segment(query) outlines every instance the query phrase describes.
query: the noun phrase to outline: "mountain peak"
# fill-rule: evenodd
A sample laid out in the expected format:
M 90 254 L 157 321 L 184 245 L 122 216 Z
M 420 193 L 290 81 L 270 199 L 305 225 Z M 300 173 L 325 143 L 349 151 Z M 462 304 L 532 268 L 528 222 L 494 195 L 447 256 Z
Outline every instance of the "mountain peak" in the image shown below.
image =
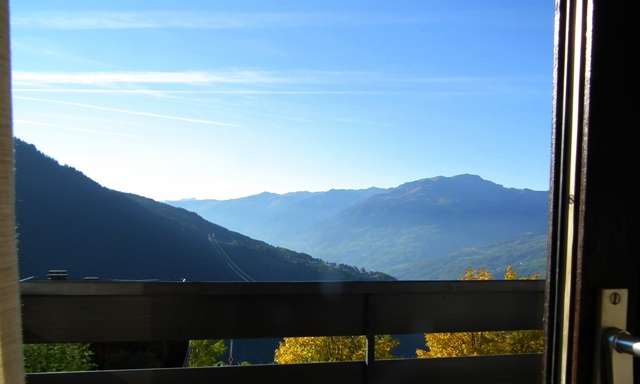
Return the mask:
M 439 176 L 421 179 L 405 183 L 391 189 L 386 192 L 387 197 L 394 195 L 408 197 L 414 195 L 418 195 L 424 197 L 430 196 L 433 198 L 438 198 L 438 196 L 445 196 L 451 198 L 460 195 L 470 195 L 482 193 L 499 191 L 505 188 L 501 186 L 477 175 L 465 174 L 452 176 Z
M 483 183 L 496 184 L 485 179 L 478 175 L 465 173 L 466 174 L 462 174 L 451 176 L 438 176 L 427 178 L 420 179 L 405 183 L 401 185 L 416 183 L 416 184 L 429 183 Z

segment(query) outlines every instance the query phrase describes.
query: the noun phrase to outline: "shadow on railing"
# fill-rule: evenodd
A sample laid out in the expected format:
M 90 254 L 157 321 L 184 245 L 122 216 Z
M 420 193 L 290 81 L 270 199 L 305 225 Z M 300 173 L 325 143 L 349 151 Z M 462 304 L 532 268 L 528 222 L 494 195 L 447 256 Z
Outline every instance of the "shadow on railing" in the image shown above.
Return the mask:
M 203 368 L 176 368 L 29 374 L 28 383 L 203 383 L 220 382 L 329 383 L 411 383 L 432 380 L 449 383 L 537 383 L 541 374 L 541 357 L 536 354 L 433 359 L 374 360 L 374 335 L 444 332 L 542 329 L 544 282 L 539 281 L 373 282 L 263 283 L 189 283 L 72 281 L 22 283 L 24 343 L 39 343 L 158 341 L 230 338 L 366 335 L 369 342 L 365 361 L 359 362 L 240 366 Z

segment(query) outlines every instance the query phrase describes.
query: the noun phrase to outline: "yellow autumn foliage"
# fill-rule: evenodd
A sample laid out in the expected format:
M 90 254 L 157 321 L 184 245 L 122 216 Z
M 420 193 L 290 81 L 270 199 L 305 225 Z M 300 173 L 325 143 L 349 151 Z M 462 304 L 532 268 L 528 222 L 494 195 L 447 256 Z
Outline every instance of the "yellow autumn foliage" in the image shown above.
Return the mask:
M 544 347 L 543 332 L 539 330 L 524 330 L 520 331 L 497 331 L 475 332 L 440 333 L 425 334 L 426 349 L 416 349 L 417 358 L 430 358 L 472 356 L 504 354 L 535 353 L 541 353 Z M 463 280 L 491 280 L 492 276 L 490 272 L 483 268 L 478 270 L 468 269 L 464 271 Z M 504 280 L 517 280 L 518 276 L 511 266 L 507 266 L 504 275 Z M 524 279 L 538 279 L 539 275 L 531 275 Z
M 364 336 L 335 336 L 331 337 L 301 337 L 283 338 L 275 352 L 274 361 L 279 364 L 289 364 L 319 362 L 361 361 L 365 359 L 366 339 Z M 397 340 L 388 335 L 376 336 L 375 353 L 375 359 L 387 359 L 392 358 L 392 351 L 398 344 Z

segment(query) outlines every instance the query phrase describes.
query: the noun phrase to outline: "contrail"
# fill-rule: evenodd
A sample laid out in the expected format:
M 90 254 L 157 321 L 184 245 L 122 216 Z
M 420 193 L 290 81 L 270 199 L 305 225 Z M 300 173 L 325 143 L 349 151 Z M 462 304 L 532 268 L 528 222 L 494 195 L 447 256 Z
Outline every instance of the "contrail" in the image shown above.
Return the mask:
M 14 96 L 15 99 L 34 101 L 45 102 L 72 106 L 89 109 L 111 112 L 127 114 L 131 115 L 148 117 L 192 123 L 199 124 L 204 124 L 225 127 L 238 127 L 234 124 L 210 120 L 192 118 L 186 117 L 166 115 L 149 112 L 135 111 L 117 108 L 105 107 L 97 105 L 80 103 L 49 99 L 20 96 Z

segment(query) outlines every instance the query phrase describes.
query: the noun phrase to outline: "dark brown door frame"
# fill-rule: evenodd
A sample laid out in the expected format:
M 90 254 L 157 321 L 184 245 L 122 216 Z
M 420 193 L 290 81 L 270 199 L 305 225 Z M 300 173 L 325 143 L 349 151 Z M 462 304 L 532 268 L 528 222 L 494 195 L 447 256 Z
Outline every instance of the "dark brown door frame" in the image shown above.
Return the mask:
M 597 316 L 599 290 L 606 288 L 629 288 L 629 331 L 638 335 L 638 301 L 640 264 L 631 256 L 631 221 L 633 181 L 637 173 L 630 162 L 631 139 L 624 131 L 630 129 L 630 98 L 626 97 L 624 80 L 624 0 L 556 0 L 556 11 L 554 51 L 554 98 L 551 183 L 550 204 L 551 210 L 549 230 L 546 328 L 547 336 L 544 379 L 546 383 L 593 383 L 596 351 L 599 346 Z

